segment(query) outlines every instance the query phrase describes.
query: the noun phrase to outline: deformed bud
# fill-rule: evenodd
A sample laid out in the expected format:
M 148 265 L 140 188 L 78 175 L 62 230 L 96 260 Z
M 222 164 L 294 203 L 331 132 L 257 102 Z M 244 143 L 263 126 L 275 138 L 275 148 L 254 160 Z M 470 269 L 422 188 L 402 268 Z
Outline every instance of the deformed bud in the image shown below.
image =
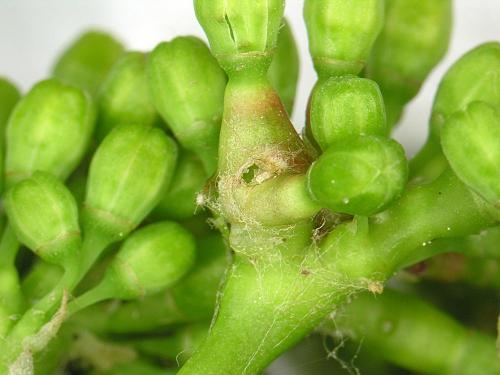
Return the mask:
M 157 292 L 178 281 L 194 264 L 195 256 L 195 243 L 193 237 L 188 231 L 178 224 L 173 222 L 159 222 L 142 228 L 128 237 L 114 258 L 106 273 L 102 282 L 103 288 L 113 290 L 113 298 L 132 299 Z
M 102 84 L 99 94 L 99 114 L 96 131 L 99 139 L 103 139 L 105 135 L 109 133 L 114 126 L 126 123 L 132 123 L 147 126 L 152 126 L 157 120 L 157 114 L 150 95 L 149 84 L 146 72 L 146 65 L 147 55 L 139 52 L 128 52 L 121 57 L 115 64 Z
M 271 61 L 272 52 L 275 48 L 284 10 L 284 0 L 195 0 L 195 10 L 197 18 L 204 30 L 209 40 L 211 48 L 221 65 L 228 73 L 246 68 L 246 62 L 251 60 L 253 67 L 259 64 L 259 69 L 265 73 Z
M 97 94 L 99 87 L 115 62 L 125 50 L 122 44 L 111 36 L 101 31 L 88 31 L 77 38 L 62 54 L 58 60 L 53 70 L 53 75 L 61 80 L 78 87 L 87 91 L 92 95 Z
M 334 143 L 344 139 L 356 137 L 360 135 L 373 135 L 386 136 L 388 132 L 386 121 L 384 103 L 378 86 L 374 81 L 354 76 L 346 76 L 342 77 L 333 77 L 324 81 L 320 81 L 315 88 L 311 99 L 310 116 L 311 129 L 315 140 L 324 151 Z
M 444 153 L 452 168 L 459 178 L 488 201 L 500 209 L 500 109 L 483 102 L 472 102 L 465 110 L 456 113 L 449 117 L 441 131 L 441 142 Z
M 178 37 L 169 42 L 165 42 L 158 45 L 151 54 L 148 65 L 149 79 L 152 95 L 156 108 L 173 132 L 183 147 L 197 154 L 203 162 L 208 174 L 212 174 L 216 170 L 219 133 L 223 106 L 226 77 L 207 47 L 202 41 L 194 37 Z
M 474 101 L 482 101 L 495 105 L 500 104 L 500 53 L 500 42 L 490 42 L 479 46 L 468 52 L 452 65 L 443 78 L 438 89 L 433 106 L 431 122 L 430 136 L 439 140 L 441 128 L 448 117 L 457 111 L 464 110 L 468 104 Z
M 406 183 L 408 172 L 407 162 L 403 148 L 395 141 L 376 136 L 362 136 L 351 140 L 336 143 L 323 153 L 311 166 L 308 173 L 308 188 L 312 198 L 325 207 L 337 212 L 359 215 L 369 215 L 379 212 L 402 193 Z
M 81 160 L 87 148 L 94 127 L 95 109 L 89 97 L 79 89 L 61 83 L 53 78 L 36 84 L 14 109 L 7 125 L 6 143 L 6 185 L 10 186 L 31 175 L 34 171 L 39 170 L 48 172 L 63 180 L 67 178 Z
M 122 125 L 114 128 L 111 132 L 103 141 L 95 153 L 91 163 L 88 177 L 83 216 L 84 231 L 97 230 L 107 235 L 110 239 L 118 240 L 135 228 L 153 208 L 157 203 L 169 182 L 174 169 L 177 155 L 177 148 L 175 142 L 160 129 L 146 127 L 138 125 Z
M 31 177 L 17 184 L 5 194 L 5 207 L 9 221 L 19 241 L 28 247 L 44 260 L 64 267 L 68 265 L 68 262 L 73 261 L 78 253 L 81 242 L 77 205 L 73 197 L 69 191 L 57 178 L 46 172 L 35 172 Z
M 299 57 L 297 48 L 292 31 L 288 23 L 284 22 L 279 32 L 276 48 L 271 64 L 268 71 L 268 78 L 271 85 L 277 92 L 288 114 L 292 114 L 297 86 L 299 71 Z
M 309 46 L 315 69 L 320 77 L 326 77 L 349 74 L 357 74 L 363 69 L 372 47 L 382 27 L 384 16 L 384 2 L 380 0 L 306 0 L 304 7 L 304 16 L 308 32 Z

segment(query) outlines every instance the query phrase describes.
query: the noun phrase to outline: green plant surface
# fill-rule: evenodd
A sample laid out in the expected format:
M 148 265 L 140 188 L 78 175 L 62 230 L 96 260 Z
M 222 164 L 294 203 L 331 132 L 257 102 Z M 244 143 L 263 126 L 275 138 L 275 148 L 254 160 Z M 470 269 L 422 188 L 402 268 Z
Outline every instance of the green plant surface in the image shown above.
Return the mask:
M 291 121 L 299 70 L 298 51 L 290 25 L 284 19 L 285 0 L 194 0 L 194 12 L 209 42 L 194 36 L 179 36 L 144 52 L 129 51 L 106 32 L 86 31 L 59 56 L 52 77 L 35 84 L 23 97 L 11 83 L 0 78 L 0 140 L 3 146 L 0 229 L 0 374 L 47 375 L 56 373 L 115 374 L 249 375 L 263 373 L 277 358 L 318 330 L 342 341 L 335 350 L 317 354 L 336 359 L 349 372 L 360 350 L 360 368 L 370 373 L 397 373 L 395 365 L 423 374 L 500 374 L 500 362 L 493 331 L 475 332 L 473 319 L 456 319 L 423 301 L 424 289 L 414 285 L 420 279 L 434 280 L 433 296 L 441 307 L 455 303 L 448 284 L 499 292 L 500 182 L 499 42 L 488 42 L 472 49 L 454 63 L 441 80 L 433 103 L 427 142 L 412 161 L 390 134 L 407 105 L 447 50 L 451 28 L 451 0 L 305 0 L 304 17 L 311 58 L 318 77 L 309 95 L 305 129 L 300 136 Z M 467 306 L 453 306 L 449 312 L 471 311 L 485 315 L 479 325 L 492 328 L 499 303 L 471 298 Z M 368 351 L 351 346 L 338 350 L 348 336 Z M 390 289 L 408 290 L 406 295 Z
M 427 374 L 498 374 L 500 370 L 499 362 L 494 360 L 496 355 L 494 338 L 479 332 L 468 329 L 431 305 L 413 296 L 387 289 L 382 295 L 375 297 L 367 293 L 360 294 L 338 311 L 332 319 L 327 320 L 320 329 L 323 333 L 350 337 L 357 341 L 363 341 L 363 346 L 378 352 L 380 356 L 405 368 Z

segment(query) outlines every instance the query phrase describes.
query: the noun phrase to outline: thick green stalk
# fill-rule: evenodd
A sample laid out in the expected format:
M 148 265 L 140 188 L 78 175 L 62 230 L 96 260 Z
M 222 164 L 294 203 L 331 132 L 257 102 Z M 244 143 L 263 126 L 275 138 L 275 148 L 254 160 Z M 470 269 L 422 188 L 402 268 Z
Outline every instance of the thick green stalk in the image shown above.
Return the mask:
M 491 375 L 498 374 L 500 370 L 500 360 L 496 357 L 495 338 L 468 329 L 431 305 L 413 296 L 390 290 L 376 297 L 366 293 L 360 294 L 350 303 L 338 311 L 332 319 L 327 319 L 320 330 L 325 333 L 352 337 L 355 341 L 362 341 L 364 347 L 376 350 L 381 357 L 400 366 L 420 373 L 440 375 L 474 375 L 478 374 Z
M 367 221 L 362 219 L 336 227 L 319 249 L 308 244 L 308 225 L 299 230 L 295 229 L 290 237 L 285 237 L 280 245 L 275 245 L 261 235 L 254 245 L 260 252 L 258 256 L 254 248 L 253 257 L 237 256 L 227 280 L 215 323 L 206 341 L 182 370 L 180 374 L 252 374 L 260 372 L 277 356 L 302 338 L 349 295 L 364 289 L 379 294 L 383 289 L 383 282 L 393 274 L 414 252 L 418 245 L 438 237 L 463 235 L 475 232 L 494 223 L 485 209 L 486 205 L 465 187 L 450 171 L 431 184 L 410 190 L 391 208 Z M 458 209 L 452 210 L 447 209 L 452 205 Z
M 231 77 L 226 89 L 224 114 L 219 147 L 218 187 L 220 196 L 221 210 L 228 220 L 246 224 L 283 225 L 293 223 L 310 217 L 321 208 L 307 195 L 305 181 L 302 177 L 310 162 L 310 157 L 288 118 L 278 96 L 261 72 L 246 71 Z M 279 201 L 278 205 L 269 205 L 269 201 Z

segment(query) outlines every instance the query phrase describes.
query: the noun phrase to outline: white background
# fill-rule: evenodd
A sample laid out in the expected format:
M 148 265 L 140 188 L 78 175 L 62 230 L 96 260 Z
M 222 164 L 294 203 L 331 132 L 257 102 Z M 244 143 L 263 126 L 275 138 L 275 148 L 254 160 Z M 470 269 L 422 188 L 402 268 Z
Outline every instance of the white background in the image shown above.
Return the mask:
M 26 91 L 34 82 L 47 76 L 55 57 L 61 49 L 79 33 L 88 28 L 100 28 L 110 31 L 131 49 L 150 50 L 158 43 L 182 34 L 192 34 L 205 37 L 195 18 L 191 0 L 0 0 L 0 74 L 8 77 Z M 454 60 L 468 50 L 481 42 L 500 39 L 500 0 L 454 0 L 454 32 L 447 56 L 427 81 L 418 97 L 408 107 L 401 126 L 396 131 L 395 137 L 403 143 L 411 156 L 425 139 L 428 116 L 436 86 L 444 72 Z M 286 14 L 292 25 L 301 53 L 301 76 L 293 119 L 297 129 L 302 127 L 304 110 L 309 91 L 315 80 L 315 75 L 308 55 L 305 28 L 302 19 L 302 0 L 287 0 Z

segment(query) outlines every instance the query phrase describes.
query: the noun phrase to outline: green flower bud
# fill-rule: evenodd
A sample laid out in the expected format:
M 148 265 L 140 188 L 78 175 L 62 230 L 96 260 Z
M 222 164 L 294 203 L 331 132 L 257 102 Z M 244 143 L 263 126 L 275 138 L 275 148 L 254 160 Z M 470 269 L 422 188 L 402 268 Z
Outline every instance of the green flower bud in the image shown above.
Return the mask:
M 395 141 L 376 136 L 364 136 L 344 142 L 335 143 L 313 163 L 308 172 L 308 188 L 312 198 L 333 211 L 357 215 L 370 215 L 381 211 L 402 193 L 406 183 L 408 171 L 407 164 L 403 148 Z
M 62 54 L 55 65 L 53 71 L 53 75 L 62 80 L 87 91 L 94 96 L 97 92 L 102 82 L 107 75 L 113 65 L 123 52 L 124 48 L 120 42 L 116 40 L 111 36 L 101 31 L 88 31 L 77 38 Z
M 197 237 L 197 250 L 195 264 L 185 277 L 166 291 L 124 304 L 109 314 L 105 324 L 107 332 L 123 334 L 124 333 L 137 333 L 157 330 L 168 325 L 198 321 L 207 321 L 212 316 L 216 305 L 217 293 L 220 287 L 221 279 L 228 265 L 227 250 L 222 236 L 217 232 L 213 232 L 209 236 Z
M 114 126 L 125 123 L 133 123 L 146 126 L 152 126 L 157 120 L 156 110 L 152 102 L 150 95 L 149 85 L 146 73 L 146 61 L 147 55 L 139 52 L 130 52 L 125 54 L 117 61 L 104 81 L 99 94 L 99 116 L 97 126 L 97 135 L 101 140 Z
M 284 22 L 279 32 L 275 53 L 268 71 L 268 78 L 271 85 L 278 93 L 281 100 L 288 114 L 292 114 L 295 98 L 299 72 L 299 57 L 297 48 L 292 31 L 288 23 Z
M 80 231 L 78 220 L 78 212 L 75 200 L 67 188 L 54 176 L 45 172 L 35 172 L 31 177 L 17 184 L 5 194 L 5 208 L 11 225 L 19 241 L 28 247 L 44 260 L 68 268 L 70 262 L 74 262 L 78 253 L 81 244 Z
M 442 58 L 447 50 L 451 32 L 451 22 L 452 14 L 451 0 L 386 0 L 385 24 L 374 46 L 367 68 L 367 76 L 375 80 L 380 86 L 385 98 L 387 96 L 396 101 L 402 106 L 413 98 L 417 93 L 422 83 L 432 69 Z
M 165 218 L 184 219 L 192 216 L 196 211 L 196 196 L 202 190 L 207 178 L 202 164 L 198 158 L 193 154 L 186 151 L 182 151 L 179 156 L 178 162 L 172 180 L 176 182 L 171 185 L 169 189 L 162 197 L 154 211 L 155 216 Z
M 194 0 L 196 17 L 206 33 L 210 43 L 211 49 L 221 65 L 228 73 L 241 70 L 250 67 L 262 73 L 266 72 L 271 61 L 271 56 L 276 44 L 284 10 L 284 0 Z M 249 61 L 253 62 L 247 65 Z
M 383 101 L 378 85 L 373 81 L 353 76 L 333 77 L 324 81 L 320 81 L 314 90 L 311 100 L 310 115 L 311 130 L 314 138 L 324 151 L 334 143 L 343 139 L 356 137 L 360 135 L 375 135 L 386 136 L 388 132 Z
M 308 32 L 309 46 L 315 69 L 320 77 L 325 77 L 349 74 L 358 74 L 363 68 L 373 45 L 382 27 L 384 15 L 384 2 L 380 0 L 306 0 L 304 7 L 304 16 Z
M 469 104 L 466 110 L 455 113 L 446 121 L 441 133 L 441 142 L 444 153 L 454 171 L 461 180 L 491 203 L 500 209 L 500 109 L 483 102 L 474 102 Z
M 151 54 L 148 65 L 150 84 L 153 99 L 157 109 L 183 147 L 197 154 L 203 162 L 208 174 L 212 174 L 216 170 L 219 132 L 222 114 L 226 76 L 202 41 L 194 37 L 177 37 L 173 41 L 159 44 Z
M 83 216 L 84 229 L 85 237 L 94 230 L 103 233 L 108 237 L 110 242 L 116 241 L 134 229 L 152 209 L 156 205 L 169 182 L 174 169 L 177 155 L 177 148 L 174 142 L 161 129 L 145 127 L 137 125 L 123 125 L 114 128 L 111 132 L 103 141 L 95 153 L 91 162 L 88 178 Z
M 191 234 L 177 223 L 171 222 L 159 222 L 145 227 L 130 235 L 122 246 L 109 267 L 102 282 L 103 286 L 107 284 L 106 288 L 113 289 L 113 298 L 132 299 L 157 292 L 178 281 L 194 264 L 195 254 L 195 243 Z
M 173 222 L 159 222 L 140 229 L 127 238 L 108 267 L 101 282 L 94 288 L 79 297 L 69 305 L 69 316 L 82 309 L 103 300 L 113 298 L 128 300 L 147 296 L 158 292 L 177 282 L 193 266 L 195 259 L 195 242 L 193 236 L 188 231 L 178 224 Z
M 500 65 L 500 42 L 491 42 L 479 46 L 473 49 L 460 58 L 446 73 L 441 82 L 434 101 L 431 122 L 430 136 L 439 140 L 441 128 L 448 117 L 457 111 L 464 110 L 468 104 L 474 101 L 482 101 L 495 105 L 500 105 Z
M 20 94 L 16 87 L 8 81 L 0 77 L 0 192 L 4 191 L 3 190 L 4 176 L 4 169 L 5 129 L 10 115 L 15 105 L 20 98 Z
M 95 110 L 89 97 L 77 88 L 63 84 L 53 79 L 37 83 L 24 98 L 18 103 L 11 116 L 7 127 L 6 142 L 7 149 L 6 158 L 6 185 L 10 186 L 31 175 L 34 171 L 39 170 L 48 172 L 63 180 L 67 178 L 74 169 L 80 162 L 87 148 L 94 126 Z

